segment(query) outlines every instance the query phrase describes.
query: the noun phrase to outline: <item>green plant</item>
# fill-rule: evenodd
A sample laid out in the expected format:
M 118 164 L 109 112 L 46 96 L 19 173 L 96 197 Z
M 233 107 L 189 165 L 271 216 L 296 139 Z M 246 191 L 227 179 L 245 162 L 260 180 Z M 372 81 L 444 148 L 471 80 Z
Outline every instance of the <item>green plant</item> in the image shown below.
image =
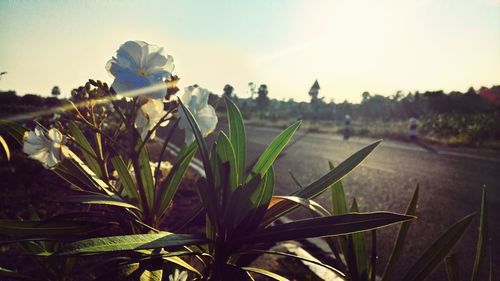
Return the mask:
M 383 212 L 364 214 L 349 214 L 304 220 L 281 225 L 271 226 L 272 222 L 299 206 L 314 206 L 312 198 L 343 177 L 363 160 L 376 146 L 378 142 L 361 150 L 329 173 L 299 192 L 286 197 L 273 197 L 274 175 L 272 164 L 293 135 L 300 123 L 295 123 L 280 134 L 263 153 L 249 173 L 245 175 L 245 132 L 241 115 L 236 107 L 230 100 L 226 99 L 229 124 L 229 137 L 221 132 L 210 153 L 194 119 L 187 108 L 181 104 L 192 127 L 199 147 L 207 176 L 200 189 L 203 206 L 202 211 L 207 215 L 207 229 L 205 235 L 179 234 L 156 231 L 155 227 L 139 220 L 146 217 L 134 216 L 138 234 L 91 238 L 95 233 L 82 240 L 83 228 L 90 222 L 76 221 L 72 215 L 43 222 L 5 220 L 1 222 L 0 233 L 9 235 L 14 239 L 21 239 L 14 230 L 21 225 L 33 225 L 32 229 L 24 228 L 21 237 L 30 243 L 34 240 L 54 240 L 62 244 L 62 248 L 54 250 L 48 249 L 30 254 L 35 256 L 54 257 L 75 256 L 92 254 L 111 255 L 117 266 L 122 267 L 133 264 L 138 266 L 131 274 L 156 272 L 153 261 L 174 262 L 208 280 L 220 280 L 229 276 L 248 276 L 248 271 L 284 280 L 274 274 L 261 269 L 237 265 L 238 257 L 258 252 L 253 249 L 254 245 L 318 236 L 343 234 L 371 229 L 407 220 L 413 217 Z M 142 201 L 126 201 L 116 193 L 98 176 L 75 156 L 60 163 L 54 171 L 68 178 L 72 174 L 72 185 L 93 188 L 92 196 L 78 197 L 72 200 L 87 204 L 107 205 L 112 214 L 111 208 L 119 210 L 124 217 L 143 208 Z M 178 167 L 194 154 L 194 144 L 181 151 L 167 180 L 180 178 L 184 172 Z M 196 256 L 203 269 L 199 270 L 177 256 Z M 122 179 L 127 179 L 124 167 L 113 163 L 116 168 L 124 170 Z M 131 189 L 124 186 L 123 191 L 145 194 Z M 77 224 L 79 229 L 66 229 Z M 171 193 L 175 187 L 165 189 Z M 62 225 L 53 225 L 49 222 L 56 222 Z M 50 232 L 41 226 L 50 227 Z M 178 247 L 184 250 L 169 250 Z M 3 128 L 15 125 L 9 123 Z M 18 137 L 22 129 L 18 127 Z M 130 185 L 135 182 L 129 178 Z M 158 193 L 152 197 L 157 200 Z M 93 224 L 91 230 L 97 230 Z

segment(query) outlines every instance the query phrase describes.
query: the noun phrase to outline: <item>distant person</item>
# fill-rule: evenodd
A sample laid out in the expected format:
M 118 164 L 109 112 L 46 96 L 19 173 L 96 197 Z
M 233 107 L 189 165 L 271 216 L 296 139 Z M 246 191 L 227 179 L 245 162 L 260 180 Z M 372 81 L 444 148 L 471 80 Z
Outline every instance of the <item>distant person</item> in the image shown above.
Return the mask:
M 415 141 L 417 138 L 417 133 L 418 121 L 415 117 L 411 117 L 409 120 L 409 134 L 410 140 Z
M 344 140 L 348 140 L 350 136 L 351 132 L 351 119 L 350 115 L 345 115 L 344 124 L 343 134 Z

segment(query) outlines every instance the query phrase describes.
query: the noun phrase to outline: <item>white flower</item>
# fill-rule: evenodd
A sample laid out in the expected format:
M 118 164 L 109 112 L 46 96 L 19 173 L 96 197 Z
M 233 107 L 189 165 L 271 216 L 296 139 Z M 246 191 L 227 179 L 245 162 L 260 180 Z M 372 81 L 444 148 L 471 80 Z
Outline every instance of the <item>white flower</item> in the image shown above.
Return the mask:
M 168 161 L 162 161 L 160 164 L 160 170 L 161 176 L 160 178 L 162 179 L 167 177 L 173 167 L 173 165 Z M 158 165 L 158 163 L 156 162 L 150 162 L 152 174 L 154 175 L 155 172 Z
M 177 269 L 175 269 L 174 273 L 169 275 L 169 281 L 186 281 L 188 276 L 188 275 L 186 271 L 181 271 Z
M 214 108 L 208 104 L 209 91 L 199 87 L 192 86 L 185 88 L 185 92 L 181 99 L 184 104 L 190 111 L 198 123 L 201 132 L 204 137 L 214 131 L 218 120 Z M 195 138 L 192 129 L 183 110 L 178 110 L 178 118 L 180 118 L 179 127 L 185 131 L 185 143 L 191 143 Z
M 55 167 L 63 158 L 68 157 L 69 149 L 65 144 L 65 140 L 61 132 L 54 128 L 47 131 L 40 127 L 36 127 L 33 131 L 25 132 L 24 137 L 23 152 L 29 155 L 30 158 L 37 160 L 46 168 L 51 169 Z
M 148 132 L 153 129 L 160 120 L 166 113 L 164 109 L 164 104 L 162 100 L 152 99 L 148 99 L 139 109 L 136 116 L 134 124 L 136 128 L 140 134 L 142 139 L 144 140 Z M 166 126 L 168 123 L 168 121 L 163 121 L 159 126 Z M 152 132 L 151 138 L 154 138 L 156 132 Z
M 112 87 L 118 93 L 122 93 L 128 91 L 155 85 L 160 89 L 145 95 L 152 98 L 164 98 L 167 92 L 167 87 L 165 83 L 165 79 L 169 79 L 174 68 L 173 57 L 169 55 L 165 56 L 162 54 L 163 48 L 140 41 L 127 41 L 118 49 L 115 57 L 108 61 L 106 68 L 115 78 Z
M 167 177 L 173 167 L 173 165 L 168 161 L 162 161 L 160 164 L 160 172 L 161 174 L 160 179 L 163 179 Z M 154 178 L 154 176 L 156 169 L 158 166 L 158 162 L 151 162 L 150 160 L 150 166 L 151 172 Z M 135 182 L 135 175 L 133 166 L 132 165 L 129 169 L 129 173 L 131 176 L 134 182 Z M 119 178 L 118 173 L 117 171 L 113 171 L 113 175 L 115 178 Z

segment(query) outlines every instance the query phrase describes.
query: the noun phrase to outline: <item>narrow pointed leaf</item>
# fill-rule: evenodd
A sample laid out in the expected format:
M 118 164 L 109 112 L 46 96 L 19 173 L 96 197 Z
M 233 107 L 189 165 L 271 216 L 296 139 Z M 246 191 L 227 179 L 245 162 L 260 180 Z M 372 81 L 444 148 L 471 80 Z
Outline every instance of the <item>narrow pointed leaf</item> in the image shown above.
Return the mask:
M 253 174 L 259 174 L 264 177 L 264 175 L 274 162 L 278 156 L 288 143 L 300 125 L 302 121 L 297 121 L 290 126 L 273 139 L 271 143 L 261 155 L 255 165 L 253 166 L 252 171 Z M 248 177 L 246 181 L 249 181 Z
M 218 227 L 217 218 L 217 203 L 215 191 L 215 183 L 213 174 L 212 169 L 210 165 L 210 159 L 208 151 L 207 145 L 204 138 L 194 117 L 188 108 L 179 100 L 181 107 L 184 112 L 188 122 L 191 127 L 198 145 L 204 168 L 206 177 L 206 183 L 200 189 L 200 194 L 208 216 L 213 223 L 215 227 Z
M 381 141 L 378 141 L 370 145 L 369 145 L 355 153 L 346 160 L 322 177 L 308 186 L 290 194 L 291 196 L 295 196 L 303 198 L 310 199 L 320 194 L 333 184 L 339 181 L 344 177 L 352 170 L 362 162 L 375 148 Z M 281 215 L 285 215 L 293 210 L 299 206 L 297 205 L 293 205 L 285 201 L 281 201 L 276 204 L 280 206 L 276 206 L 277 210 L 280 210 Z
M 3 148 L 5 155 L 7 160 L 10 161 L 11 157 L 9 146 L 8 147 L 7 143 L 4 138 L 0 135 L 0 143 Z
M 313 198 L 318 195 L 322 193 L 326 188 L 340 180 L 361 163 L 380 143 L 382 141 L 380 140 L 363 148 L 351 156 L 346 160 L 341 163 L 327 174 L 316 181 L 305 187 L 293 193 L 292 195 L 301 197 L 306 198 Z
M 288 281 L 290 280 L 286 278 L 277 274 L 260 268 L 252 267 L 242 267 L 242 269 L 248 271 L 246 272 L 257 273 L 263 275 L 275 280 L 282 281 Z
M 456 254 L 452 254 L 446 257 L 445 258 L 445 264 L 447 275 L 449 281 L 459 281 L 459 269 L 458 258 Z
M 327 210 L 315 201 L 295 196 L 273 196 L 268 209 L 261 224 L 263 227 L 268 225 L 279 218 L 286 210 L 295 206 L 301 206 L 306 208 L 312 211 L 320 216 L 331 216 L 332 214 Z
M 463 218 L 450 227 L 446 232 L 431 245 L 411 268 L 402 280 L 413 281 L 417 281 L 424 280 L 442 261 L 453 248 L 464 234 L 471 222 L 474 216 L 474 213 Z
M 366 250 L 365 245 L 364 233 L 354 233 L 350 235 L 353 243 L 354 254 L 356 259 L 357 269 L 358 275 L 360 280 L 366 280 L 368 277 L 367 258 L 367 254 Z M 359 213 L 359 211 L 357 203 L 354 197 L 353 202 L 351 209 L 351 212 Z
M 122 207 L 131 209 L 140 210 L 137 206 L 131 204 L 120 199 L 108 197 L 107 196 L 99 195 L 95 194 L 97 195 L 85 195 L 73 196 L 65 198 L 60 200 L 62 202 L 74 202 L 83 204 L 96 205 L 106 205 Z
M 69 128 L 71 135 L 81 148 L 80 150 L 86 162 L 91 169 L 95 172 L 97 176 L 102 178 L 102 173 L 101 169 L 97 160 L 97 156 L 92 146 L 78 126 L 73 122 L 69 122 Z
M 121 156 L 117 155 L 111 157 L 111 161 L 114 168 L 117 171 L 119 179 L 119 182 L 123 185 L 124 189 L 124 193 L 131 199 L 138 199 L 139 195 L 135 184 L 130 174 L 130 172 Z
M 228 118 L 229 128 L 229 138 L 234 149 L 236 157 L 238 174 L 238 184 L 242 184 L 245 179 L 246 152 L 246 134 L 242 116 L 240 111 L 231 99 L 225 97 L 224 102 L 225 100 L 226 105 Z
M 158 233 L 128 235 L 104 237 L 87 239 L 71 243 L 65 246 L 63 250 L 57 253 L 57 255 L 71 255 L 99 253 L 122 251 L 132 250 L 151 249 L 199 244 L 203 244 L 207 242 L 207 240 L 199 235 L 183 234 L 175 234 L 163 232 Z
M 347 199 L 345 193 L 342 182 L 341 180 L 338 181 L 330 186 L 332 200 L 333 212 L 336 215 L 344 214 L 348 212 L 347 207 L 347 202 L 346 204 Z M 334 169 L 333 163 L 329 161 L 330 170 Z
M 103 227 L 103 224 L 93 222 L 85 221 L 37 221 L 39 220 L 31 221 L 26 220 L 22 221 L 16 220 L 0 219 L 0 234 L 4 235 L 23 236 L 42 236 L 46 235 L 50 236 L 59 235 L 82 234 L 90 233 L 99 230 L 99 228 Z
M 320 266 L 333 272 L 341 278 L 344 279 L 346 275 L 337 269 L 327 264 L 321 262 L 317 260 L 308 258 L 304 256 L 300 256 L 288 253 L 278 251 L 268 250 L 248 250 L 250 251 L 239 253 L 243 255 L 246 254 L 255 254 L 253 253 L 263 254 L 276 255 L 293 258 L 313 264 Z
M 143 206 L 143 208 L 152 208 L 154 201 L 154 192 L 155 194 L 154 185 L 154 179 L 152 174 L 150 161 L 146 146 L 143 146 L 139 153 L 138 158 L 142 183 L 146 197 L 147 203 L 148 206 Z
M 160 216 L 164 214 L 170 204 L 176 193 L 184 175 L 188 168 L 190 163 L 194 156 L 196 152 L 197 148 L 194 143 L 190 145 L 183 147 L 177 157 L 173 165 L 171 170 L 164 181 L 163 180 L 159 186 L 159 195 L 157 198 L 157 205 L 155 208 Z
M 14 139 L 18 145 L 22 146 L 24 141 L 23 140 L 24 134 L 27 130 L 26 128 L 19 124 L 15 122 L 6 120 L 4 119 L 0 119 L 0 133 L 4 135 L 8 135 Z
M 409 221 L 401 224 L 391 255 L 385 269 L 382 277 L 382 281 L 387 281 L 391 280 L 391 275 L 396 267 L 400 256 L 403 250 L 404 245 L 411 221 Z M 417 202 L 418 202 L 419 187 L 418 184 L 412 196 L 405 213 L 407 215 L 415 215 L 416 213 Z
M 289 223 L 272 226 L 259 231 L 237 240 L 237 242 L 242 243 L 276 242 L 281 241 L 301 239 L 316 237 L 331 236 L 352 233 L 369 230 L 409 220 L 415 218 L 408 216 L 386 212 L 373 212 L 375 213 L 352 214 L 300 220 Z
M 232 191 L 234 191 L 238 185 L 238 178 L 237 161 L 235 156 L 235 152 L 231 143 L 228 137 L 221 131 L 218 138 L 216 146 L 216 152 L 218 156 L 222 162 L 228 162 L 229 164 L 230 186 Z
M 34 281 L 39 279 L 32 277 L 13 271 L 6 268 L 0 267 L 0 277 L 9 278 L 4 280 L 32 280 Z
M 488 236 L 488 219 L 487 200 L 486 189 L 487 188 L 483 187 L 482 196 L 481 206 L 480 221 L 479 232 L 476 250 L 476 254 L 474 264 L 471 281 L 479 280 L 479 278 L 484 260 L 487 238 Z

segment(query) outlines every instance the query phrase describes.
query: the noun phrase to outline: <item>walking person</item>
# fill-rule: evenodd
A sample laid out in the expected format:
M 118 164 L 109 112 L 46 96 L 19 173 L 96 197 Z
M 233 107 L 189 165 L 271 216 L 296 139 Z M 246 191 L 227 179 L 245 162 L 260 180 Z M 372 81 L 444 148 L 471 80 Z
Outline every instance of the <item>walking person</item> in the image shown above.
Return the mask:
M 351 119 L 350 115 L 345 115 L 344 123 L 344 127 L 343 134 L 344 140 L 348 140 L 350 136 L 351 132 Z
M 409 120 L 409 136 L 411 141 L 415 141 L 417 138 L 417 133 L 418 121 L 415 117 L 411 117 Z

